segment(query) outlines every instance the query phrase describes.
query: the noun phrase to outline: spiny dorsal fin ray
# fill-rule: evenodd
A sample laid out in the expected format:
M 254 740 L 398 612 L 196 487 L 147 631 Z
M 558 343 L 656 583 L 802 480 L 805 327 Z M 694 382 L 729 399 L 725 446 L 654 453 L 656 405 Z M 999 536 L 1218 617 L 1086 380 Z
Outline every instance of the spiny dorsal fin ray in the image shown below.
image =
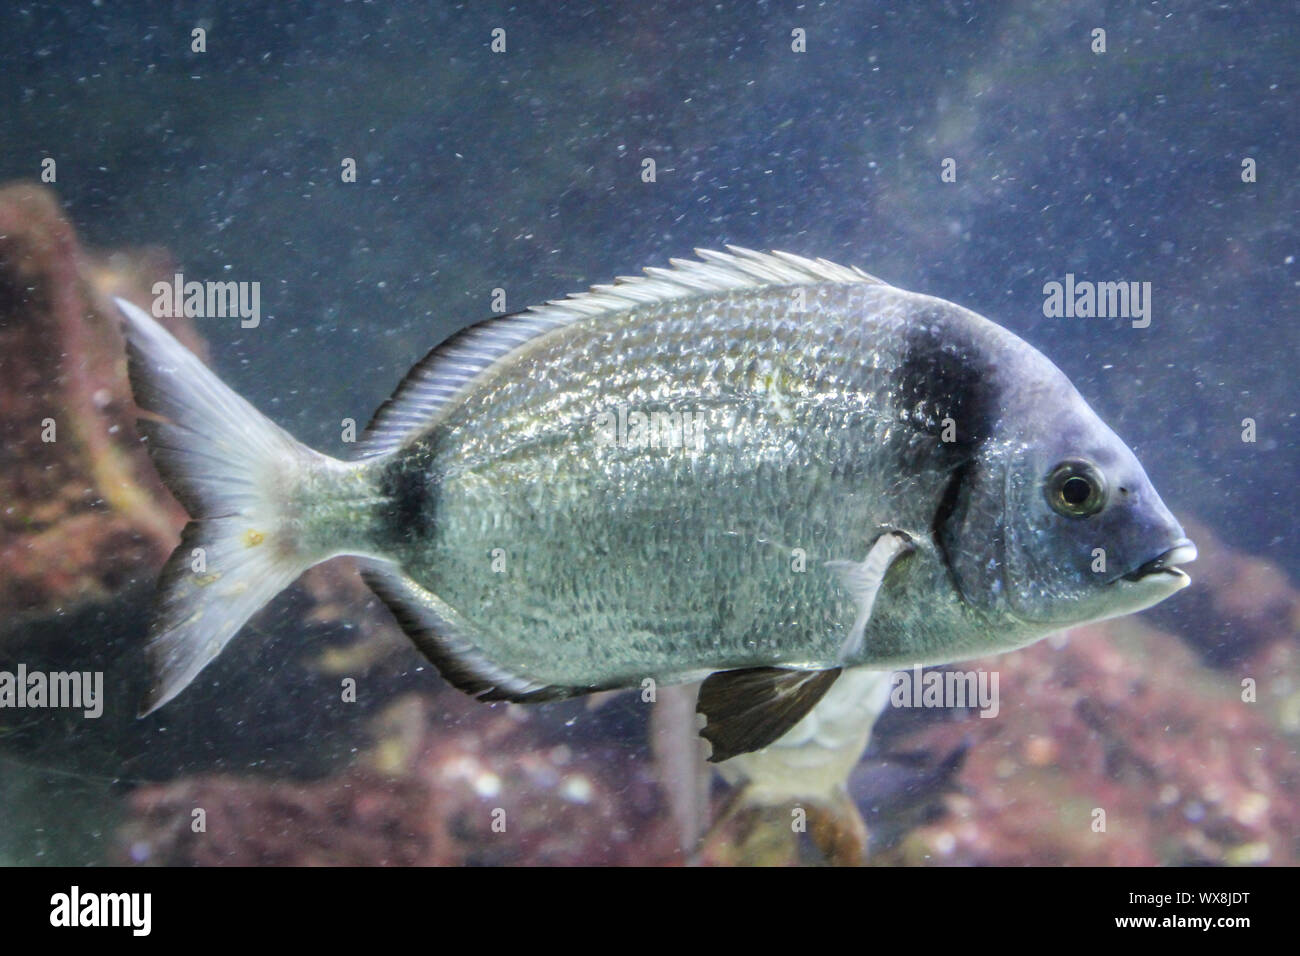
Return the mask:
M 729 245 L 726 252 L 696 249 L 699 260 L 670 259 L 670 268 L 648 267 L 643 276 L 620 276 L 613 282 L 514 314 L 485 320 L 456 333 L 412 368 L 394 393 L 373 416 L 361 445 L 361 456 L 367 457 L 391 452 L 427 429 L 474 378 L 518 348 L 537 337 L 580 320 L 688 297 L 759 287 L 841 282 L 870 283 L 882 282 L 859 269 L 842 266 L 823 259 L 810 259 L 784 252 L 764 253 Z

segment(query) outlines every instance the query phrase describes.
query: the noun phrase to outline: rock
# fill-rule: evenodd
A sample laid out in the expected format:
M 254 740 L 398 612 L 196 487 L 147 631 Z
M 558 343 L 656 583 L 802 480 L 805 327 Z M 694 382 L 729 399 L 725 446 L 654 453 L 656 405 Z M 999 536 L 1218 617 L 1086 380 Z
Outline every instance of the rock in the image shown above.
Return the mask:
M 0 446 L 5 450 L 0 484 L 0 607 L 10 616 L 45 611 L 82 600 L 102 598 L 117 591 L 137 572 L 151 573 L 172 549 L 186 517 L 164 488 L 134 432 L 134 404 L 125 373 L 125 352 L 110 296 L 122 295 L 147 304 L 150 281 L 173 271 L 166 255 L 154 249 L 101 257 L 84 251 L 51 192 L 44 187 L 21 184 L 0 188 L 0 350 Z M 170 326 L 190 346 L 201 348 L 187 320 Z

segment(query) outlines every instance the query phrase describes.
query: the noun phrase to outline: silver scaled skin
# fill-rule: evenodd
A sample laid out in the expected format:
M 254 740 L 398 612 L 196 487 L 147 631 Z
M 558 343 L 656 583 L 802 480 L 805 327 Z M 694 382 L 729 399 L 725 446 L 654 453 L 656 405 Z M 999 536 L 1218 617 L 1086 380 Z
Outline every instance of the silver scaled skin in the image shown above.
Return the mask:
M 1069 624 L 1137 609 L 1163 597 L 1168 587 L 1130 586 L 1121 576 L 1185 539 L 1133 457 L 1050 362 L 1018 338 L 959 306 L 873 282 L 804 286 L 801 312 L 789 287 L 767 287 L 676 301 L 583 319 L 526 346 L 476 379 L 444 417 L 372 471 L 376 503 L 360 550 L 386 555 L 427 594 L 429 608 L 489 660 L 538 683 L 558 687 L 633 687 L 648 678 L 675 683 L 715 671 L 770 665 L 816 669 L 845 665 L 882 668 L 947 662 L 1023 646 Z M 1127 496 L 1089 530 L 1038 506 L 1049 467 L 1070 456 L 1100 462 Z M 840 660 L 856 607 L 826 563 L 862 560 L 876 537 L 889 528 L 907 532 L 917 549 L 890 570 L 855 656 Z M 621 411 L 694 426 L 689 448 L 648 432 L 607 435 L 599 425 Z M 1078 572 L 1103 547 L 1117 573 Z

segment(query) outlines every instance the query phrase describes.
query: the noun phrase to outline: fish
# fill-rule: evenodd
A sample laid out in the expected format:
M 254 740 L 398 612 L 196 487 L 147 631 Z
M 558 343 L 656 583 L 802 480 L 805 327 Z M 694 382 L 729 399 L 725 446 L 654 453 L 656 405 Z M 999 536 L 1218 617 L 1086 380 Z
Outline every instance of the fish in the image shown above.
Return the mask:
M 811 710 L 787 732 L 766 747 L 714 764 L 717 771 L 733 788 L 731 796 L 701 842 L 705 844 L 722 833 L 727 822 L 748 811 L 801 806 L 808 814 L 807 827 L 829 860 L 857 865 L 865 859 L 868 842 L 867 826 L 848 788 L 849 778 L 869 744 L 875 722 L 888 705 L 894 671 L 852 668 L 846 669 Z
M 141 716 L 173 700 L 272 597 L 312 565 L 347 554 L 417 647 L 451 685 L 484 701 L 547 702 L 605 690 L 702 681 L 697 703 L 714 763 L 763 748 L 797 725 L 847 668 L 889 669 L 951 662 L 1020 648 L 1066 627 L 1142 610 L 1185 588 L 1196 551 L 1132 452 L 1043 354 L 998 324 L 952 302 L 906 290 L 830 260 L 727 246 L 516 313 L 479 322 L 453 335 L 418 362 L 376 413 L 349 461 L 315 452 L 256 410 L 138 306 L 118 298 L 141 433 L 161 478 L 192 518 L 162 570 L 146 647 L 150 676 Z
M 768 746 L 715 764 L 719 773 L 728 783 L 742 791 L 745 802 L 763 806 L 782 805 L 807 799 L 833 806 L 847 801 L 847 781 L 867 746 L 876 720 L 888 705 L 893 671 L 851 667 L 845 671 L 818 702 L 797 724 Z

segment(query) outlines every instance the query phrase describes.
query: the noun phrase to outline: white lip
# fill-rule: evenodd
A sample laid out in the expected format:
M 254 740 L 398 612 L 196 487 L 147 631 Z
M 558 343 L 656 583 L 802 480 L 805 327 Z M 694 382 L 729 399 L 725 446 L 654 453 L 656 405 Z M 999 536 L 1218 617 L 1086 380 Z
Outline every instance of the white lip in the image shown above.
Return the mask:
M 1190 540 L 1184 538 L 1169 550 L 1119 579 L 1125 583 L 1139 585 L 1153 583 L 1175 584 L 1174 591 L 1186 587 L 1190 582 L 1190 578 L 1178 565 L 1189 563 L 1195 560 L 1198 554 L 1196 547 Z
M 1185 572 L 1178 568 L 1169 568 L 1162 573 L 1166 577 L 1172 577 L 1176 582 L 1175 590 L 1179 590 L 1188 586 L 1191 582 L 1190 576 Z

